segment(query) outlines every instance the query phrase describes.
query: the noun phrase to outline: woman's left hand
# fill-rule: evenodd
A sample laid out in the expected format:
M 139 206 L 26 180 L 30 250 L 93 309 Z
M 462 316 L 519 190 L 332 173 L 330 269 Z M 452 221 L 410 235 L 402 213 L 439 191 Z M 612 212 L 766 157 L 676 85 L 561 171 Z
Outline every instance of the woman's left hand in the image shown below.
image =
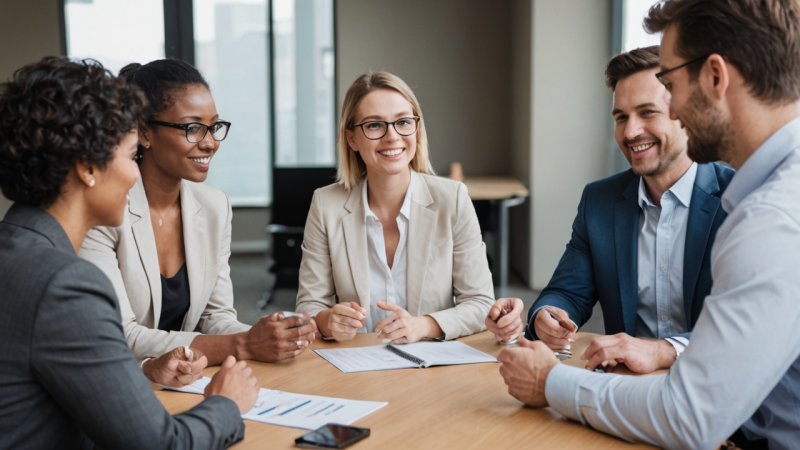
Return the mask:
M 429 316 L 425 316 L 419 317 L 413 316 L 400 306 L 383 301 L 379 301 L 375 304 L 383 310 L 391 312 L 390 316 L 376 324 L 374 330 L 379 338 L 392 341 L 394 343 L 409 343 L 428 338 L 441 336 L 443 333 L 437 322 Z

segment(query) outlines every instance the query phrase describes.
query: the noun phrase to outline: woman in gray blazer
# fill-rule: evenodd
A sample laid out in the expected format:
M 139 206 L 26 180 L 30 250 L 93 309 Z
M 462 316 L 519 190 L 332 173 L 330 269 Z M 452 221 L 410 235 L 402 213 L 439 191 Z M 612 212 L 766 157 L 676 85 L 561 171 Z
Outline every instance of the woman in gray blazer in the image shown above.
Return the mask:
M 76 256 L 87 231 L 97 225 L 115 226 L 122 222 L 127 193 L 139 175 L 135 162 L 137 124 L 144 102 L 139 92 L 93 62 L 74 63 L 62 58 L 48 58 L 19 70 L 0 90 L 0 189 L 14 203 L 0 224 L 0 337 L 0 449 L 11 448 L 218 448 L 228 446 L 243 438 L 244 428 L 240 415 L 253 405 L 259 388 L 246 363 L 227 360 L 206 391 L 207 398 L 195 408 L 172 418 L 164 409 L 124 341 L 117 300 L 110 282 L 97 268 Z M 176 354 L 152 360 L 148 372 L 153 381 L 174 385 Z
M 400 343 L 437 338 L 451 339 L 481 331 L 487 314 L 494 301 L 492 280 L 476 215 L 465 186 L 458 182 L 434 176 L 429 161 L 424 119 L 416 96 L 402 79 L 390 73 L 376 72 L 359 76 L 347 90 L 342 109 L 338 142 L 339 161 L 338 182 L 315 192 L 305 228 L 296 310 L 315 316 L 322 335 L 339 340 L 351 339 L 357 332 L 377 332 L 379 337 Z
M 315 324 L 300 317 L 283 318 L 279 313 L 263 318 L 252 327 L 238 321 L 233 304 L 233 291 L 230 277 L 231 207 L 226 194 L 204 184 L 211 162 L 232 124 L 220 119 L 207 83 L 197 69 L 181 60 L 155 60 L 144 65 L 134 63 L 123 68 L 120 74 L 142 89 L 150 102 L 140 127 L 139 160 L 141 179 L 132 188 L 123 226 L 117 228 L 100 227 L 90 231 L 81 251 L 81 256 L 95 263 L 111 280 L 120 299 L 123 326 L 128 343 L 137 357 L 144 360 L 176 346 L 192 346 L 204 352 L 212 365 L 219 364 L 227 356 L 271 362 L 296 356 L 314 340 Z

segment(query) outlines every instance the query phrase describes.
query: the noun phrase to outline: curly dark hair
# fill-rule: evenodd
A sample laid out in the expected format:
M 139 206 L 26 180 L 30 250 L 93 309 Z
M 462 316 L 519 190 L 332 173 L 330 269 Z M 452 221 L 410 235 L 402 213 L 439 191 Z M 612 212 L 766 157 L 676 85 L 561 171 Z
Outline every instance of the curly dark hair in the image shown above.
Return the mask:
M 77 162 L 84 162 L 102 169 L 112 160 L 114 146 L 119 144 L 124 135 L 136 129 L 146 101 L 139 89 L 115 77 L 98 62 L 91 60 L 73 61 L 60 57 L 47 57 L 38 62 L 22 67 L 15 72 L 11 80 L 0 85 L 0 188 L 5 196 L 14 202 L 41 207 L 51 206 L 61 194 L 67 175 Z

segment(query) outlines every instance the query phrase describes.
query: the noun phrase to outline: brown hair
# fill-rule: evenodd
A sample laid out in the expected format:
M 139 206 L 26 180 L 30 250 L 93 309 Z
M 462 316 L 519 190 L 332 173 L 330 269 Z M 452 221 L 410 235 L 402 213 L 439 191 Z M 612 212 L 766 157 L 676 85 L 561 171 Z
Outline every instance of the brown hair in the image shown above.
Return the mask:
M 605 73 L 606 79 L 606 86 L 614 90 L 619 81 L 641 71 L 659 67 L 659 45 L 639 48 L 616 55 L 609 62 L 606 67 Z
M 768 104 L 784 104 L 800 99 L 800 3 L 795 0 L 666 0 L 653 6 L 644 22 L 645 27 L 650 33 L 663 31 L 673 24 L 678 32 L 675 51 L 687 60 L 715 53 L 721 55 L 740 72 L 754 97 Z M 702 64 L 691 64 L 688 68 L 690 76 L 697 76 Z
M 366 176 L 366 166 L 359 153 L 350 149 L 346 135 L 346 130 L 353 130 L 356 111 L 361 99 L 374 90 L 381 89 L 387 89 L 395 91 L 401 95 L 411 104 L 413 114 L 420 118 L 416 135 L 416 152 L 410 164 L 412 169 L 421 173 L 433 173 L 429 159 L 425 123 L 419 103 L 413 92 L 405 82 L 397 76 L 387 72 L 369 72 L 356 78 L 349 88 L 344 99 L 340 118 L 337 145 L 339 160 L 337 181 L 349 190 Z

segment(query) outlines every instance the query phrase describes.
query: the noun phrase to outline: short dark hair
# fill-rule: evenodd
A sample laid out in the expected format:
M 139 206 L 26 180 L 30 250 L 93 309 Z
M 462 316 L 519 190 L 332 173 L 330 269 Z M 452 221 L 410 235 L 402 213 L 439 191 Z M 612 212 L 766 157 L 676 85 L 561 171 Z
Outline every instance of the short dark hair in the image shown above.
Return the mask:
M 38 62 L 25 66 L 16 71 L 11 80 L 0 86 L 0 188 L 5 196 L 15 202 L 35 206 L 46 207 L 54 203 L 61 194 L 67 175 L 77 162 L 84 162 L 104 169 L 113 156 L 113 148 L 120 143 L 125 134 L 135 131 L 146 101 L 138 89 L 115 77 L 99 63 L 91 60 L 73 61 L 60 57 L 47 57 Z
M 634 49 L 617 55 L 612 58 L 607 65 L 605 70 L 606 86 L 614 90 L 619 81 L 641 71 L 659 67 L 659 53 L 660 47 L 657 45 Z
M 739 70 L 754 97 L 768 104 L 786 104 L 800 99 L 800 2 L 792 0 L 666 0 L 653 6 L 644 22 L 645 27 L 650 33 L 663 31 L 671 25 L 675 25 L 678 33 L 675 52 L 688 60 L 715 53 L 722 56 Z M 688 68 L 690 76 L 696 77 L 702 64 L 691 64 Z

